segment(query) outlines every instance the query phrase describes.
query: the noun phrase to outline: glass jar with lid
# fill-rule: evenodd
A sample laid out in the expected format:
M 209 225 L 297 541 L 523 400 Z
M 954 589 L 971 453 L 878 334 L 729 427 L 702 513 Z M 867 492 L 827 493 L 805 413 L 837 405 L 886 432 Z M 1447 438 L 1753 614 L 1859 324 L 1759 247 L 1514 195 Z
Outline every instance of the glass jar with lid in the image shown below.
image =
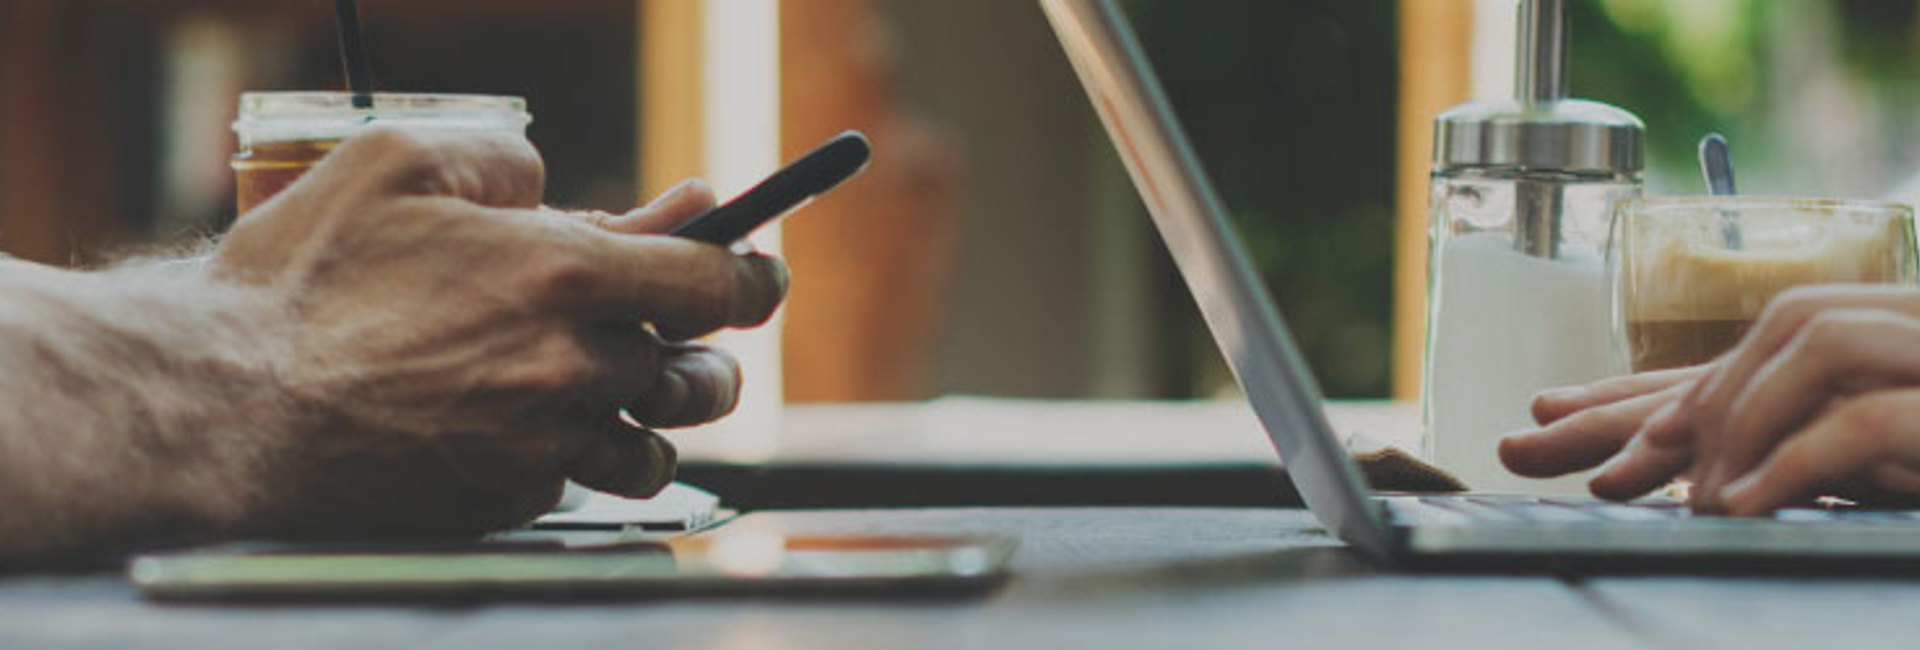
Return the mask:
M 345 138 L 365 129 L 381 126 L 506 133 L 523 139 L 531 117 L 522 97 L 464 94 L 374 93 L 370 107 L 356 107 L 349 92 L 302 91 L 294 92 L 251 92 L 240 95 L 238 118 L 233 125 L 239 147 L 231 162 L 236 176 L 237 205 L 240 215 L 272 197 L 307 171 Z
M 1599 380 L 1611 369 L 1611 332 L 1606 300 L 1605 248 L 1611 216 L 1617 203 L 1641 194 L 1644 128 L 1637 117 L 1614 106 L 1566 97 L 1563 14 L 1560 0 L 1522 0 L 1514 99 L 1474 102 L 1451 108 L 1436 118 L 1434 164 L 1430 187 L 1428 333 L 1422 396 L 1425 455 L 1474 489 L 1511 492 L 1584 492 L 1581 476 L 1549 481 L 1520 478 L 1505 470 L 1497 457 L 1499 437 L 1533 425 L 1529 398 L 1542 389 Z

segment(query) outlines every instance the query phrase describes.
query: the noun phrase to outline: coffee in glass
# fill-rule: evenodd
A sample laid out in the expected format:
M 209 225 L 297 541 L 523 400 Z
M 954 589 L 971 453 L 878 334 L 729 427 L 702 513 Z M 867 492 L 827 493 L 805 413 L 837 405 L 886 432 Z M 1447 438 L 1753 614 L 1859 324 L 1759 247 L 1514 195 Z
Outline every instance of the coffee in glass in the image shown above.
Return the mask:
M 1614 222 L 1612 296 L 1616 342 L 1629 370 L 1639 372 L 1694 365 L 1710 361 L 1736 344 L 1775 295 L 1793 286 L 1837 283 L 1916 283 L 1914 217 L 1910 206 L 1870 201 L 1761 197 L 1641 198 L 1622 205 Z

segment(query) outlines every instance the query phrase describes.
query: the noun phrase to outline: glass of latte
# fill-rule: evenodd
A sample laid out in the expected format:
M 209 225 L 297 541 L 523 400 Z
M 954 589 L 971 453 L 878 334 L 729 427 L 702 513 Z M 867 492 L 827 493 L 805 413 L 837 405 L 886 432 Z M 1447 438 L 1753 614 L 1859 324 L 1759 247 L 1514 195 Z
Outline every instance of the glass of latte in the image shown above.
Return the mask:
M 1621 370 L 1640 372 L 1700 364 L 1711 360 L 1737 343 L 1775 295 L 1791 287 L 1803 285 L 1881 283 L 1912 285 L 1916 282 L 1914 213 L 1910 206 L 1876 201 L 1729 196 L 1637 199 L 1620 205 L 1614 218 L 1609 257 L 1616 366 Z

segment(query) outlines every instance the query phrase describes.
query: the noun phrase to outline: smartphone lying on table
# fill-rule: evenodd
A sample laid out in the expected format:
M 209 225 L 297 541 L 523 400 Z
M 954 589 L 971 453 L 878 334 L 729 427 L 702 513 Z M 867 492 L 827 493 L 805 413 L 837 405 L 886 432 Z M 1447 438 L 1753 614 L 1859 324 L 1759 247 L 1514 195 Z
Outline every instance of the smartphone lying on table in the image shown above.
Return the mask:
M 571 547 L 559 543 L 481 542 L 461 544 L 241 544 L 137 557 L 129 567 L 129 578 L 147 598 L 171 601 L 257 602 L 262 601 L 461 601 L 550 600 L 729 595 L 962 595 L 982 591 L 1003 581 L 1014 543 L 1006 538 L 964 537 L 791 536 L 745 529 L 670 540 Z

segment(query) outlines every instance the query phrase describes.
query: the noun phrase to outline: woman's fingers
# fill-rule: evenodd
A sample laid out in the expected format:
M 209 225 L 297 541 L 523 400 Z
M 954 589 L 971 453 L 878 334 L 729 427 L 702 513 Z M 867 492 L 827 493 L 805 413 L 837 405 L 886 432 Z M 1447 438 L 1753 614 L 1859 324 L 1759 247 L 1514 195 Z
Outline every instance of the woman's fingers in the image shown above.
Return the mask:
M 1710 380 L 1721 367 L 1716 364 L 1708 364 L 1709 371 L 1697 382 L 1684 391 L 1666 406 L 1649 416 L 1639 435 L 1648 439 L 1650 443 L 1666 447 L 1689 446 L 1694 444 L 1694 431 L 1691 417 L 1692 409 L 1689 405 L 1689 399 L 1699 392 L 1700 383 Z
M 1729 404 L 1727 413 L 1712 418 L 1722 424 L 1712 434 L 1717 441 L 1710 456 L 1702 456 L 1705 465 L 1699 486 L 1709 508 L 1718 490 L 1735 477 L 1745 474 L 1780 440 L 1809 421 L 1833 399 L 1889 383 L 1909 383 L 1920 379 L 1920 320 L 1890 311 L 1870 310 L 1828 310 L 1808 320 L 1795 337 L 1756 370 L 1745 383 L 1728 383 L 1739 388 L 1736 396 Z
M 1866 473 L 1889 461 L 1911 466 L 1920 465 L 1920 389 L 1876 392 L 1848 400 L 1832 408 L 1773 450 L 1758 467 L 1726 485 L 1716 496 L 1729 515 L 1760 517 L 1782 506 L 1814 495 L 1822 488 Z
M 1920 294 L 1911 289 L 1894 285 L 1822 285 L 1791 288 L 1781 293 L 1772 300 L 1740 342 L 1712 364 L 1714 368 L 1681 401 L 1681 407 L 1656 430 L 1648 432 L 1663 444 L 1675 442 L 1668 438 L 1682 436 L 1676 429 L 1689 428 L 1698 457 L 1704 461 L 1720 456 L 1717 432 L 1723 430 L 1731 406 L 1753 374 L 1792 340 L 1806 324 L 1820 313 L 1837 309 L 1882 309 L 1920 317 Z
M 1499 445 L 1499 454 L 1503 463 L 1512 471 L 1523 476 L 1536 477 L 1558 476 L 1596 466 L 1619 451 L 1640 428 L 1648 416 L 1671 401 L 1689 387 L 1685 382 L 1671 384 L 1660 390 L 1584 409 L 1556 420 L 1543 428 L 1503 438 Z
M 1537 423 L 1544 426 L 1579 411 L 1667 389 L 1676 384 L 1697 378 L 1707 370 L 1707 365 L 1632 374 L 1604 379 L 1584 385 L 1554 388 L 1535 394 L 1532 404 L 1532 413 Z
M 1589 483 L 1590 492 L 1600 498 L 1619 501 L 1635 499 L 1670 483 L 1692 464 L 1694 457 L 1692 445 L 1664 445 L 1654 442 L 1645 435 L 1636 435 L 1623 451 L 1612 460 Z

